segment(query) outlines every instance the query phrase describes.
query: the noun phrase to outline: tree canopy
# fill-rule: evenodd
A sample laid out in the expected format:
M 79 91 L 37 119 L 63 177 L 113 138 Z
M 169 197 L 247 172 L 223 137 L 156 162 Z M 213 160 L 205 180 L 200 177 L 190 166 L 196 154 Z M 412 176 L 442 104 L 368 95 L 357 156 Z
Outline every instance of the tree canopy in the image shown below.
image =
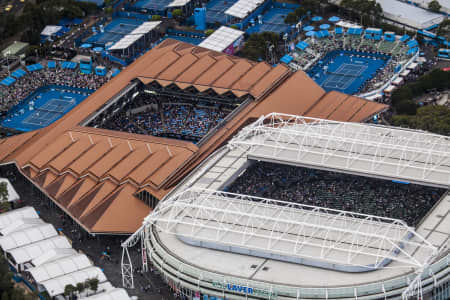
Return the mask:
M 429 1 L 428 8 L 429 9 L 434 12 L 440 12 L 440 11 L 442 7 L 440 3 L 436 0 L 434 0 L 430 2 Z
M 23 290 L 15 287 L 12 279 L 13 275 L 9 268 L 7 263 L 3 255 L 0 255 L 0 290 L 1 300 L 33 300 L 39 298 L 33 294 L 25 294 Z
M 450 133 L 450 109 L 444 106 L 434 105 L 428 105 L 418 109 L 416 115 L 398 115 L 393 117 L 392 120 L 393 125 L 398 126 L 411 128 L 415 129 L 419 129 L 439 134 L 448 136 Z
M 265 60 L 268 53 L 268 46 L 273 45 L 275 46 L 274 50 L 276 55 L 276 49 L 278 44 L 280 40 L 280 36 L 278 34 L 271 32 L 265 32 L 261 33 L 255 33 L 251 35 L 245 44 L 241 52 L 241 55 L 246 58 L 257 61 L 258 60 Z

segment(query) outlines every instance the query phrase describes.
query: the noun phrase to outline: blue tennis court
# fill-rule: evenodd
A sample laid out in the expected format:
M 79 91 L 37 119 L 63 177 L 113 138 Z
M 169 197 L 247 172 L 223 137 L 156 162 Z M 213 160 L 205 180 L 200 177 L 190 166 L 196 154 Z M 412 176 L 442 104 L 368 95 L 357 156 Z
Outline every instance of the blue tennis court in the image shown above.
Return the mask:
M 119 18 L 115 18 L 109 24 L 104 27 L 104 32 L 100 32 L 88 38 L 85 42 L 86 43 L 92 44 L 96 46 L 99 46 L 104 48 L 106 44 L 111 42 L 114 43 L 118 41 L 127 34 L 134 30 L 145 21 L 137 19 Z
M 262 18 L 262 24 L 255 24 L 255 26 L 251 26 L 245 31 L 249 34 L 261 32 L 289 33 L 291 27 L 283 21 L 289 13 L 293 11 L 293 8 L 288 8 L 272 7 L 265 12 Z
M 223 24 L 227 23 L 226 22 L 226 18 L 225 11 L 237 2 L 239 0 L 210 0 L 206 5 L 206 22 L 209 24 L 213 24 L 217 22 Z
M 39 129 L 48 126 L 60 118 L 90 95 L 92 92 L 91 90 L 76 88 L 61 86 L 46 86 L 37 90 L 11 109 L 3 121 L 1 125 L 7 128 L 11 128 L 25 132 Z
M 137 9 L 144 9 L 149 10 L 153 12 L 163 12 L 167 7 L 173 0 L 138 0 L 133 6 Z
M 312 78 L 323 88 L 327 91 L 335 90 L 349 94 L 357 94 L 367 81 L 373 78 L 379 70 L 385 67 L 390 58 L 388 55 L 351 51 L 338 50 L 329 52 L 326 56 L 308 71 L 308 75 Z

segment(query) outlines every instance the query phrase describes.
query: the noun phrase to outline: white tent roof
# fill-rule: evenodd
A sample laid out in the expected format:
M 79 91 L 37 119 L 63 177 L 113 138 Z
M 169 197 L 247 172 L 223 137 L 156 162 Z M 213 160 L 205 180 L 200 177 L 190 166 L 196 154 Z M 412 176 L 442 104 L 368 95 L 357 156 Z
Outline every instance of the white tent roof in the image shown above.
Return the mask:
M 41 35 L 47 36 L 51 36 L 55 34 L 61 30 L 62 28 L 62 26 L 48 25 L 42 30 Z
M 145 34 L 150 32 L 154 29 L 160 24 L 161 24 L 161 21 L 151 21 L 149 22 L 145 22 L 129 33 L 128 35 L 141 34 Z
M 18 264 L 27 262 L 39 257 L 44 254 L 50 253 L 54 249 L 71 249 L 71 246 L 68 240 L 63 236 L 56 236 L 48 239 L 45 239 L 32 244 L 27 245 L 23 247 L 16 248 L 9 251 L 8 252 L 14 259 Z M 74 252 L 76 251 L 72 249 Z
M 57 260 L 43 265 L 31 268 L 27 270 L 38 283 L 58 277 L 66 275 L 92 266 L 92 264 L 85 254 L 77 254 L 63 258 Z
M 391 82 L 396 85 L 403 83 L 401 82 L 403 82 L 403 78 L 401 77 L 397 77 L 396 79 Z
M 7 186 L 8 196 L 8 201 L 11 202 L 16 201 L 20 199 L 20 197 L 16 191 L 13 186 L 8 179 L 4 178 L 0 178 L 0 183 L 2 182 L 6 182 Z
M 131 299 L 127 293 L 125 289 L 119 288 L 114 288 L 114 289 L 85 298 L 81 298 L 83 299 L 96 300 L 127 300 Z
M 45 222 L 39 218 L 19 218 L 21 219 L 17 219 L 11 223 L 7 226 L 0 230 L 0 234 L 4 236 L 8 235 L 14 232 L 21 231 L 27 228 L 34 227 L 34 226 L 44 224 Z
M 130 46 L 142 37 L 145 35 L 141 34 L 132 34 L 134 35 L 128 34 L 130 35 L 127 35 L 122 38 L 112 46 L 108 49 L 111 50 L 122 50 L 127 48 Z
M 15 220 L 22 218 L 40 218 L 33 207 L 23 207 L 18 209 L 12 210 L 8 212 L 0 214 L 0 229 L 4 228 L 10 224 Z
M 53 225 L 49 224 L 44 224 L 12 233 L 8 236 L 0 237 L 0 247 L 5 251 L 31 244 L 54 236 L 57 236 L 58 234 Z
M 77 254 L 76 250 L 72 248 L 55 248 L 49 250 L 41 255 L 33 259 L 32 262 L 33 266 L 41 266 L 41 265 L 49 263 L 59 259 Z
M 430 26 L 441 23 L 444 19 L 443 15 L 435 13 L 397 0 L 376 0 L 382 7 L 384 16 L 387 18 L 412 27 L 419 29 L 424 29 Z
M 180 7 L 184 6 L 190 2 L 192 0 L 175 0 L 171 2 L 167 7 Z
M 265 1 L 263 0 L 239 0 L 233 5 L 225 11 L 225 14 L 236 17 L 242 19 L 244 18 Z
M 239 30 L 224 26 L 222 26 L 200 43 L 199 46 L 205 48 L 216 51 L 221 52 L 223 51 L 233 43 L 240 37 L 245 33 Z
M 51 297 L 64 293 L 64 289 L 66 285 L 71 284 L 75 286 L 78 283 L 84 282 L 88 279 L 97 278 L 101 283 L 107 280 L 103 272 L 97 267 L 88 267 L 88 268 L 62 276 L 51 279 L 40 283 L 47 291 Z

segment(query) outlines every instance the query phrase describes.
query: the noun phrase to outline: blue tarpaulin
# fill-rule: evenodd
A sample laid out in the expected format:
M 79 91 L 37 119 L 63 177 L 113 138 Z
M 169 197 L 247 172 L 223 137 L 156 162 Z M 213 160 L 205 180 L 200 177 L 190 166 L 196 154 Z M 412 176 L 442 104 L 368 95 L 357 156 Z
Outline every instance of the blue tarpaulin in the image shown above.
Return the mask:
M 303 41 L 299 41 L 301 42 L 297 43 L 296 48 L 301 49 L 299 50 L 304 50 L 309 46 L 308 43 L 307 43 Z
M 410 48 L 413 48 L 418 46 L 418 44 L 417 40 L 413 39 L 414 40 L 411 40 L 407 42 L 407 46 Z
M 11 75 L 18 79 L 19 78 L 24 77 L 22 76 L 26 75 L 26 72 L 25 71 L 21 69 L 19 69 L 15 70 L 15 71 L 11 73 Z
M 283 56 L 280 61 L 286 64 L 289 64 L 293 59 L 293 57 L 289 55 L 287 55 L 287 54 Z
M 66 61 L 61 63 L 61 67 L 64 69 L 75 69 L 77 67 L 77 63 L 68 61 Z
M 49 69 L 56 68 L 56 62 L 54 61 L 48 61 L 47 66 Z
M 342 34 L 343 32 L 343 31 L 342 27 L 336 27 L 335 29 L 335 33 L 338 34 Z
M 349 28 L 347 31 L 348 34 L 353 35 L 361 35 L 363 31 L 363 29 L 361 28 Z
M 112 70 L 112 75 L 110 76 L 114 77 L 117 76 L 120 72 L 120 70 L 116 68 Z
M 400 38 L 400 41 L 403 42 L 407 41 L 410 37 L 410 36 L 406 34 L 404 35 Z
M 0 84 L 7 86 L 9 86 L 15 82 L 17 80 L 11 77 L 7 77 L 1 81 Z
M 44 69 L 43 68 L 43 66 L 39 63 L 35 64 L 27 66 L 26 65 L 26 69 L 30 72 L 32 72 L 40 70 Z

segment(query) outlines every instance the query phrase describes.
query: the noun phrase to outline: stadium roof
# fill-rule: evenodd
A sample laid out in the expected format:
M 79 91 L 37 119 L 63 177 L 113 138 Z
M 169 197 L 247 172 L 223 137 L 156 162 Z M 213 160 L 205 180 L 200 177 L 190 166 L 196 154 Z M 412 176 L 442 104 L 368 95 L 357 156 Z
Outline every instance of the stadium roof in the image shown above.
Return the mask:
M 49 253 L 54 249 L 75 250 L 71 249 L 71 245 L 66 237 L 60 236 L 56 236 L 46 239 L 21 247 L 17 248 L 7 251 L 14 259 L 17 264 L 19 264 L 31 261 Z M 34 265 L 38 264 L 33 263 Z
M 162 202 L 146 219 L 146 224 L 152 224 L 165 233 L 173 234 L 188 244 L 217 250 L 321 267 L 346 272 L 361 272 L 390 267 L 391 262 L 396 262 L 395 268 L 423 268 L 430 256 L 437 254 L 437 248 L 416 233 L 402 221 L 398 220 L 293 203 L 202 189 L 188 189 Z
M 249 157 L 274 161 L 282 161 L 296 164 L 359 174 L 419 183 L 447 188 L 450 184 L 450 138 L 420 131 L 356 123 L 348 123 L 273 113 L 264 117 L 239 132 L 228 144 L 232 147 L 240 147 L 246 150 Z
M 50 197 L 60 208 L 72 217 L 88 232 L 101 233 L 131 233 L 140 227 L 142 219 L 150 212 L 150 208 L 135 196 L 137 192 L 144 190 L 161 200 L 178 182 L 204 159 L 244 126 L 260 117 L 275 111 L 343 121 L 361 122 L 388 108 L 384 105 L 336 92 L 327 93 L 302 71 L 293 73 L 283 64 L 273 67 L 264 62 L 258 63 L 177 41 L 168 39 L 142 56 L 59 120 L 45 128 L 0 140 L 0 163 L 13 163 L 44 193 Z M 239 97 L 250 95 L 256 99 L 240 106 L 239 111 L 204 142 L 196 145 L 191 142 L 80 126 L 89 116 L 99 112 L 109 100 L 133 87 L 136 77 L 144 84 L 155 84 L 181 90 L 193 88 L 200 92 L 214 91 L 220 95 L 228 91 Z
M 384 16 L 387 18 L 412 27 L 419 29 L 424 29 L 436 24 L 440 24 L 445 18 L 443 15 L 426 10 L 407 3 L 402 2 L 397 0 L 376 0 L 382 7 Z
M 221 52 L 223 51 L 232 44 L 239 38 L 244 35 L 243 31 L 235 29 L 226 26 L 222 26 L 215 31 L 199 44 L 199 46 L 205 48 L 216 51 Z
M 238 18 L 242 19 L 244 18 L 255 9 L 265 1 L 263 0 L 238 0 L 238 1 L 225 11 L 225 14 Z

